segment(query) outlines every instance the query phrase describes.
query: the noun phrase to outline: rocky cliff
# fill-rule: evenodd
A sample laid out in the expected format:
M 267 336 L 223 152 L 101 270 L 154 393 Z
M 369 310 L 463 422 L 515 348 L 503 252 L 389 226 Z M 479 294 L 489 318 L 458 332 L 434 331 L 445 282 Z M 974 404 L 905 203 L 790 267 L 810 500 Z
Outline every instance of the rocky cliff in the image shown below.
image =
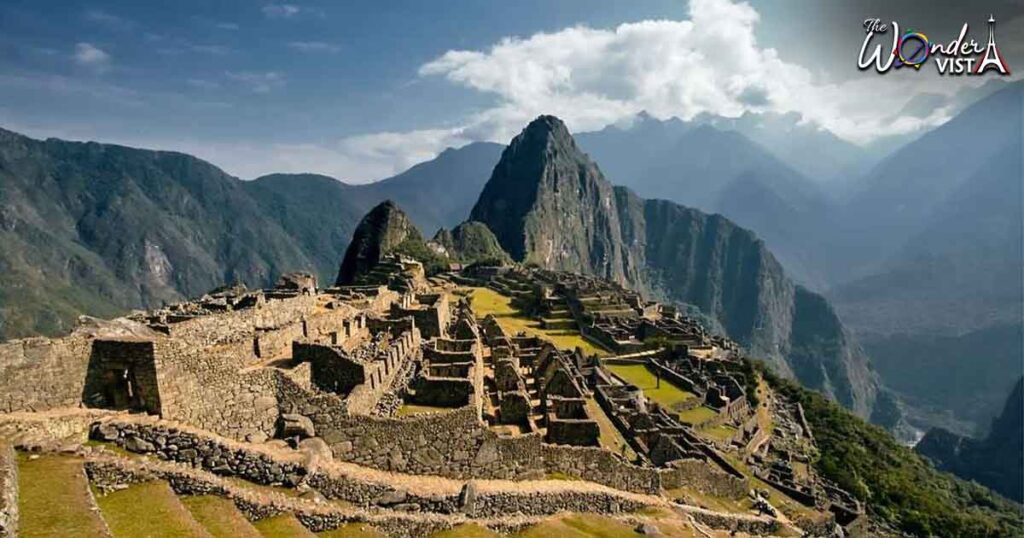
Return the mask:
M 401 253 L 416 254 L 427 249 L 424 239 L 409 217 L 391 201 L 387 200 L 379 204 L 366 214 L 357 226 L 343 258 L 335 284 L 340 285 L 351 285 L 356 281 L 356 277 L 373 269 L 380 261 L 382 257 L 390 253 Z
M 865 358 L 824 298 L 793 283 L 760 238 L 719 215 L 711 215 L 667 201 L 642 199 L 625 188 L 612 187 L 595 164 L 576 145 L 565 126 L 556 118 L 544 115 L 530 124 L 506 149 L 470 216 L 491 227 L 502 246 L 517 260 L 559 270 L 577 271 L 609 278 L 658 298 L 697 306 L 754 354 L 769 361 L 776 369 L 826 393 L 864 417 L 869 414 L 876 392 L 876 380 Z
M 988 436 L 980 440 L 960 436 L 941 428 L 935 428 L 929 431 L 915 447 L 915 451 L 929 458 L 939 469 L 947 471 L 966 479 L 974 480 L 1018 502 L 1024 501 L 1024 430 L 1024 378 L 1020 378 L 1007 400 L 1003 411 L 993 422 Z
M 533 122 L 506 148 L 471 213 L 470 220 L 483 222 L 492 230 L 504 249 L 517 260 L 557 269 L 576 271 L 606 278 L 622 283 L 637 283 L 641 276 L 630 263 L 630 256 L 622 240 L 613 187 L 603 176 L 595 164 L 580 151 L 563 123 L 553 116 L 542 116 Z

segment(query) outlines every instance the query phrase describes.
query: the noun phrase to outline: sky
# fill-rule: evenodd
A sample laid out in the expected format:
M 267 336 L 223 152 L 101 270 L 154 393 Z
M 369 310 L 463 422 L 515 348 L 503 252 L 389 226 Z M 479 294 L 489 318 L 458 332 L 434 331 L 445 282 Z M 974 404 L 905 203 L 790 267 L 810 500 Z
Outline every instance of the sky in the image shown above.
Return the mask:
M 941 104 L 912 114 L 905 107 L 918 95 L 954 96 L 992 77 L 939 77 L 929 64 L 919 71 L 905 69 L 882 75 L 856 68 L 865 18 L 877 17 L 925 32 L 934 42 L 954 40 L 964 22 L 970 23 L 970 36 L 985 40 L 989 13 L 995 15 L 997 42 L 1016 80 L 1024 71 L 1024 1 L 1008 0 L 985 2 L 924 1 L 716 0 L 516 0 L 274 2 L 178 0 L 174 2 L 7 0 L 0 4 L 0 127 L 37 137 L 89 140 L 192 153 L 245 180 L 274 172 L 316 172 L 354 183 L 386 178 L 449 147 L 484 140 L 506 143 L 537 114 L 557 114 L 576 132 L 629 121 L 643 110 L 660 119 L 711 114 L 733 117 L 746 113 L 796 113 L 803 121 L 861 145 L 886 136 L 912 136 L 949 119 L 949 110 Z

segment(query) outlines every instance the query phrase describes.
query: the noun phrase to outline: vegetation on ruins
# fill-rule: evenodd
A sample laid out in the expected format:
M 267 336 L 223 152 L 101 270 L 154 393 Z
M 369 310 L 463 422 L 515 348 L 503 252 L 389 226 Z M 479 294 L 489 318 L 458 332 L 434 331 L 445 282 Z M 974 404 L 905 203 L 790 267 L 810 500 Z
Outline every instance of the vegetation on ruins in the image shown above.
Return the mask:
M 826 299 L 795 284 L 760 237 L 718 214 L 709 214 L 665 200 L 642 199 L 627 188 L 612 185 L 593 161 L 581 151 L 563 121 L 551 116 L 540 116 L 532 122 L 508 145 L 469 218 L 485 223 L 515 260 L 553 270 L 569 271 L 608 279 L 655 298 L 694 305 L 719 322 L 733 340 L 796 376 L 803 384 L 826 392 L 862 416 L 868 416 L 877 386 L 862 352 L 851 341 Z
M 1002 498 L 981 486 L 938 471 L 909 448 L 899 445 L 888 432 L 853 415 L 819 393 L 801 387 L 792 381 L 780 378 L 760 364 L 755 367 L 776 391 L 802 406 L 820 452 L 814 464 L 816 470 L 866 503 L 873 514 L 903 531 L 917 536 L 1012 536 L 1024 533 L 1024 523 L 1019 506 Z
M 433 241 L 444 247 L 451 259 L 457 262 L 468 265 L 478 264 L 484 266 L 502 265 L 511 263 L 511 258 L 501 247 L 496 237 L 485 224 L 473 221 L 468 221 L 460 224 L 451 230 L 441 229 L 436 234 Z
M 523 331 L 531 335 L 541 336 L 551 341 L 561 348 L 570 349 L 581 348 L 586 355 L 604 355 L 608 353 L 582 337 L 577 331 L 543 329 L 539 323 L 514 305 L 512 299 L 487 288 L 472 288 L 469 296 L 473 309 L 477 316 L 482 318 L 488 315 L 494 315 L 500 325 L 508 332 L 513 334 Z

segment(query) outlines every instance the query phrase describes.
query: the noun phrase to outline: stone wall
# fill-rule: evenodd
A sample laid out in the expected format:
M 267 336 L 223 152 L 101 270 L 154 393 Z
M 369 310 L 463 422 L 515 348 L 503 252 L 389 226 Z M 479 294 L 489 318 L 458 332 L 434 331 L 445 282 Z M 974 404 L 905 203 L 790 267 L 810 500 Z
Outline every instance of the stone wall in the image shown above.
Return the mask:
M 404 511 L 418 511 L 448 514 L 462 512 L 474 518 L 500 517 L 511 514 L 544 515 L 565 511 L 613 513 L 636 510 L 652 503 L 653 499 L 597 488 L 581 482 L 577 488 L 573 482 L 533 483 L 526 487 L 499 482 L 480 489 L 475 482 L 466 485 L 442 481 L 431 485 L 409 484 L 393 475 L 366 473 L 350 474 L 328 463 L 311 467 L 303 454 L 265 452 L 193 431 L 160 424 L 130 421 L 110 420 L 96 423 L 91 436 L 118 445 L 135 452 L 155 454 L 162 459 L 186 464 L 218 475 L 238 477 L 259 484 L 293 486 L 302 482 L 312 487 L 329 499 L 343 500 L 358 506 L 374 506 Z M 107 487 L 134 480 L 131 476 L 121 476 L 125 465 L 108 462 L 87 464 L 91 480 Z M 140 462 L 157 470 L 160 477 L 169 480 L 176 491 L 180 491 L 182 476 L 171 468 Z M 188 485 L 188 493 L 225 495 L 224 488 L 206 483 L 200 491 Z M 517 450 L 516 442 L 497 449 L 498 453 Z M 186 481 L 198 480 L 194 472 L 181 470 Z M 249 516 L 267 517 L 263 512 Z
M 40 338 L 27 338 L 0 344 L 0 412 L 24 411 L 39 411 L 59 407 L 76 407 L 81 404 L 91 349 L 92 339 L 81 335 L 74 335 L 56 339 Z
M 577 447 L 548 445 L 544 444 L 541 451 L 546 473 L 561 473 L 574 477 L 599 483 L 617 489 L 642 493 L 657 494 L 661 487 L 658 469 L 630 464 L 608 450 L 595 447 Z
M 226 436 L 240 439 L 256 434 L 273 435 L 274 423 L 278 415 L 278 390 L 284 377 L 281 372 L 269 369 L 242 371 L 230 366 L 231 360 L 221 360 L 224 355 L 213 350 L 198 350 L 179 340 L 157 341 L 158 379 L 162 404 L 161 413 L 162 418 L 184 422 Z M 219 346 L 228 354 L 241 343 L 234 346 Z
M 695 459 L 680 459 L 672 462 L 669 468 L 659 470 L 661 486 L 667 490 L 686 486 L 700 492 L 718 497 L 737 499 L 743 498 L 749 491 L 749 483 L 745 480 L 733 476 L 718 469 L 706 461 Z
M 18 537 L 19 508 L 18 503 L 18 481 L 16 453 L 11 445 L 0 443 L 0 538 Z
M 264 304 L 250 308 L 218 314 L 202 316 L 168 325 L 168 335 L 187 341 L 196 347 L 205 347 L 236 343 L 240 340 L 248 340 L 250 352 L 252 351 L 257 330 L 264 332 L 284 328 L 301 320 L 304 315 L 312 311 L 316 304 L 316 297 L 299 296 L 292 298 L 271 300 Z M 255 359 L 255 353 L 249 353 L 251 359 Z
M 290 356 L 292 342 L 304 337 L 304 321 L 295 321 L 280 327 L 269 329 L 259 329 L 255 330 L 254 350 L 256 357 L 263 360 L 281 357 Z
M 190 430 L 163 424 L 148 424 L 144 422 L 110 420 L 97 423 L 92 429 L 91 436 L 101 441 L 112 442 L 130 451 L 142 453 L 154 453 L 163 459 L 184 463 L 219 474 L 239 477 L 258 484 L 270 485 L 275 484 L 296 485 L 306 476 L 306 468 L 302 465 L 298 454 L 290 460 L 281 456 L 273 456 L 265 452 L 231 445 L 219 439 Z

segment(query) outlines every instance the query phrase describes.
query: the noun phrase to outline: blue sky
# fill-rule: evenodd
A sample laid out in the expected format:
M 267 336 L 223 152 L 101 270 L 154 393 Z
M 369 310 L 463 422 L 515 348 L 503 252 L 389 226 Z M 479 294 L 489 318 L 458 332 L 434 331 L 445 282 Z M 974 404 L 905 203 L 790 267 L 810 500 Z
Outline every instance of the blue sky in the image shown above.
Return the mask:
M 5 0 L 0 6 L 0 126 L 39 137 L 90 139 L 194 153 L 244 178 L 277 171 L 316 171 L 355 182 L 387 176 L 450 146 L 482 139 L 505 141 L 529 118 L 541 112 L 562 115 L 574 130 L 590 130 L 649 109 L 657 116 L 794 111 L 848 139 L 864 142 L 880 129 L 921 129 L 943 120 L 939 115 L 926 121 L 895 122 L 891 110 L 865 111 L 871 100 L 861 96 L 899 86 L 907 98 L 918 92 L 950 93 L 969 81 L 935 81 L 933 77 L 871 77 L 851 67 L 862 36 L 858 24 L 864 13 L 884 15 L 891 3 L 871 2 L 860 8 L 822 6 L 822 2 L 786 0 L 748 4 L 720 0 L 619 2 L 588 0 L 340 2 L 174 2 Z M 991 7 L 1007 15 L 1000 28 L 1010 56 L 1023 71 L 1021 5 L 1004 1 L 977 8 L 917 9 L 934 3 L 903 2 L 892 16 L 912 16 L 946 32 L 966 19 L 983 21 Z

